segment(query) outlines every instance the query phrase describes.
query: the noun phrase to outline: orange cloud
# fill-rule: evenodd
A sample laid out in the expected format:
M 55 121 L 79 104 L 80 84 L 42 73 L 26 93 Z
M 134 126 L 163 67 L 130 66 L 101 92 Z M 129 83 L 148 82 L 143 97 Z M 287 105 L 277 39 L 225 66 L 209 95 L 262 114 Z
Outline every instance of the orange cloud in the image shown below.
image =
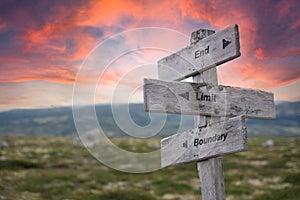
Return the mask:
M 220 75 L 223 83 L 221 84 L 229 85 L 266 90 L 272 90 L 278 87 L 280 87 L 297 82 L 300 78 L 300 68 L 296 67 L 295 60 L 288 60 L 283 62 L 286 63 L 286 66 L 282 66 L 281 62 L 277 63 L 269 63 L 262 60 L 257 61 L 245 60 L 229 63 L 219 68 Z M 287 71 L 287 67 L 289 70 Z
M 0 31 L 5 29 L 6 28 L 6 24 L 5 23 L 1 23 L 0 21 Z
M 44 14 L 38 9 L 32 12 L 32 6 L 26 6 L 30 1 L 21 7 L 14 5 L 15 10 L 1 12 L 6 16 L 5 20 L 0 21 L 0 82 L 18 82 L 36 80 L 41 80 L 71 84 L 75 81 L 76 73 L 82 61 L 98 43 L 116 33 L 138 27 L 153 26 L 174 29 L 187 34 L 199 28 L 209 28 L 219 30 L 236 23 L 239 25 L 241 48 L 242 56 L 221 68 L 220 72 L 224 74 L 224 81 L 243 86 L 256 87 L 262 89 L 279 87 L 299 80 L 299 72 L 298 67 L 300 50 L 299 39 L 300 16 L 298 10 L 300 1 L 288 0 L 283 4 L 275 1 L 198 1 L 194 0 L 174 1 L 139 1 L 105 0 L 101 1 L 91 0 L 83 3 L 56 3 L 50 3 Z M 101 84 L 109 86 L 117 83 L 130 68 L 130 66 L 123 64 L 104 74 Z M 92 71 L 84 75 L 82 80 L 78 80 L 82 84 L 89 84 L 91 79 L 98 77 Z M 159 39 L 151 38 L 154 46 L 157 41 L 171 39 L 162 35 Z M 136 88 L 136 83 L 124 80 L 124 84 Z M 48 6 L 43 1 L 39 1 L 36 8 Z M 138 62 L 148 58 L 132 57 Z M 117 47 L 112 46 L 113 50 L 118 51 Z M 130 39 L 125 38 L 125 44 Z
M 49 76 L 40 76 L 42 77 L 35 76 L 29 77 L 31 76 L 17 78 L 15 79 L 10 79 L 9 82 L 14 83 L 30 81 L 35 80 L 40 80 L 53 82 L 57 82 L 69 84 L 73 84 L 74 83 L 74 79 L 72 78 L 68 78 L 64 76 L 60 76 L 54 75 L 56 76 L 47 75 Z M 4 83 L 8 81 L 0 81 L 0 83 Z

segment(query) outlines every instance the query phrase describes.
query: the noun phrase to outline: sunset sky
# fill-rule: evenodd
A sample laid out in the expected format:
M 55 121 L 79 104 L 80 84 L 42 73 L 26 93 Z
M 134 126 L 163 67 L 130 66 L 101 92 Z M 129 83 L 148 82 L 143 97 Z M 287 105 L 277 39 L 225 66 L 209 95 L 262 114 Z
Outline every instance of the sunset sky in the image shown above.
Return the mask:
M 118 101 L 133 99 L 132 101 L 142 101 L 139 95 L 126 97 L 127 91 L 141 91 L 142 78 L 150 74 L 155 77 L 155 64 L 158 59 L 169 54 L 155 49 L 144 49 L 143 40 L 155 45 L 172 40 L 172 43 L 177 44 L 179 49 L 188 45 L 188 39 L 191 32 L 201 28 L 212 29 L 218 31 L 234 24 L 238 24 L 240 33 L 241 50 L 242 56 L 217 68 L 221 84 L 249 88 L 254 88 L 274 92 L 276 100 L 299 101 L 300 95 L 300 1 L 296 0 L 280 0 L 250 1 L 246 0 L 224 1 L 196 1 L 191 0 L 181 1 L 143 1 L 105 0 L 101 1 L 65 0 L 58 1 L 24 0 L 1 0 L 0 5 L 0 110 L 5 110 L 21 108 L 33 108 L 63 106 L 72 104 L 72 91 L 79 68 L 85 68 L 84 74 L 76 82 L 88 91 L 94 89 L 94 83 L 90 81 L 91 77 L 99 79 L 95 103 L 104 103 L 112 101 L 111 96 L 115 94 Z M 156 27 L 163 28 L 167 32 L 178 31 L 178 35 L 182 35 L 181 39 L 169 34 L 153 34 L 146 30 L 139 29 L 138 33 L 115 38 L 109 41 L 105 50 L 106 54 L 97 54 L 97 46 L 116 34 L 145 27 Z M 120 55 L 100 76 L 99 69 L 105 69 L 104 61 L 112 52 Z M 122 56 L 124 46 L 137 51 Z M 82 93 L 81 98 L 82 103 L 91 103 Z M 85 64 L 91 62 L 96 69 L 91 69 Z M 119 92 L 112 95 L 112 91 Z M 87 58 L 88 62 L 82 63 Z

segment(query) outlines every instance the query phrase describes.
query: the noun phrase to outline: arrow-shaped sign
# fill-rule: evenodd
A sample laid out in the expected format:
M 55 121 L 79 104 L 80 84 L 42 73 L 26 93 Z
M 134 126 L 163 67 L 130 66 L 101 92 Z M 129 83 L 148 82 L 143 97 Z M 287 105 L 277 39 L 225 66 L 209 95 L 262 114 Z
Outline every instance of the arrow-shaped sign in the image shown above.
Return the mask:
M 275 112 L 274 97 L 272 93 L 259 90 L 245 89 L 236 87 L 224 86 L 219 85 L 219 86 L 206 85 L 201 83 L 193 83 L 172 81 L 172 82 L 163 81 L 152 79 L 144 79 L 144 106 L 146 111 L 153 112 L 164 112 L 178 114 L 187 114 L 213 116 L 224 116 L 231 117 L 241 115 L 251 118 L 264 119 L 275 119 Z
M 188 77 L 204 71 L 240 56 L 240 48 L 238 26 L 234 25 L 219 32 L 217 32 L 203 39 L 196 43 L 181 50 L 176 53 L 166 57 L 158 61 L 158 69 L 159 79 L 164 80 L 181 80 Z
M 187 99 L 185 100 L 189 100 L 189 92 L 186 92 L 178 95 L 181 96 L 181 97 Z
M 222 40 L 223 44 L 223 49 L 227 47 L 231 42 L 232 41 L 228 41 L 224 39 Z
M 248 146 L 247 139 L 247 133 L 244 116 L 239 116 L 225 121 L 214 124 L 205 128 L 197 128 L 187 131 L 173 135 L 169 137 L 165 138 L 161 141 L 161 162 L 162 167 L 195 161 L 207 159 L 213 157 L 242 151 L 247 150 Z

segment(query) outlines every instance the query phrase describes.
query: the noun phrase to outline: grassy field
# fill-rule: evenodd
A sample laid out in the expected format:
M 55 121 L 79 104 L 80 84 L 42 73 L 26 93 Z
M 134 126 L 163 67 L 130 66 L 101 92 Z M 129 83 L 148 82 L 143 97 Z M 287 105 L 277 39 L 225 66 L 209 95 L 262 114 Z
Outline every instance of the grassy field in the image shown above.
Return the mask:
M 201 199 L 200 185 L 195 163 L 176 166 L 145 174 L 131 174 L 119 172 L 103 165 L 96 160 L 83 148 L 74 144 L 73 138 L 67 137 L 2 137 L 10 146 L 0 148 L 0 200 L 5 199 L 15 200 L 24 199 L 29 200 L 42 199 L 65 200 L 76 200 L 80 199 L 89 200 L 150 200 L 154 199 L 183 200 Z M 280 138 L 272 138 L 275 146 L 269 147 L 262 146 L 265 140 L 271 138 L 249 138 L 249 151 L 223 157 L 226 193 L 227 199 L 280 200 L 285 199 L 296 200 L 300 199 L 300 138 Z M 115 143 L 126 149 L 146 151 L 151 149 L 151 146 L 147 147 L 146 143 L 134 142 L 124 139 L 114 139 Z M 159 140 L 150 142 L 155 142 L 159 144 Z

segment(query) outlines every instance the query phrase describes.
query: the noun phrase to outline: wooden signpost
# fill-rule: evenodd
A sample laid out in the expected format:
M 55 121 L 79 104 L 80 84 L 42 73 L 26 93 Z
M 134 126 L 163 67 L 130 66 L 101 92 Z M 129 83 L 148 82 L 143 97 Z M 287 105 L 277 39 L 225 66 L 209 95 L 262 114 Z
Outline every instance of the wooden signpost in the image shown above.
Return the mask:
M 259 90 L 245 89 L 234 87 L 218 85 L 216 66 L 240 56 L 240 51 L 238 27 L 239 26 L 235 25 L 217 33 L 211 30 L 199 30 L 192 33 L 191 40 L 191 45 L 173 54 L 158 61 L 158 70 L 159 80 L 149 79 L 145 79 L 144 84 L 144 102 L 145 110 L 151 112 L 161 112 L 181 114 L 190 114 L 195 115 L 195 124 L 196 128 L 164 138 L 161 142 L 161 165 L 164 167 L 191 162 L 197 162 L 197 166 L 201 183 L 202 200 L 223 200 L 226 198 L 225 193 L 224 181 L 221 155 L 224 155 L 247 150 L 248 146 L 245 118 L 270 119 L 275 119 L 275 114 L 274 97 L 272 93 Z M 193 76 L 194 83 L 178 82 L 178 80 Z M 232 117 L 222 121 L 220 117 Z
M 228 61 L 240 56 L 240 50 L 239 37 L 238 26 L 234 25 L 226 29 L 211 35 L 210 37 L 203 38 L 202 40 L 181 50 L 176 53 L 162 59 L 158 61 L 158 74 L 160 80 L 180 80 L 202 72 Z M 208 32 L 213 34 L 213 31 Z
M 144 106 L 146 111 L 155 112 L 162 112 L 178 114 L 187 114 L 211 116 L 222 116 L 231 117 L 245 114 L 244 115 L 248 118 L 265 119 L 275 119 L 274 99 L 273 94 L 259 90 L 244 89 L 235 87 L 225 86 L 216 86 L 207 84 L 169 81 L 169 82 L 152 79 L 145 79 L 144 84 L 145 100 Z M 159 107 L 154 106 L 159 104 Z
M 178 134 L 173 135 L 169 137 L 165 138 L 161 141 L 161 154 L 163 158 L 161 165 L 163 167 L 184 163 L 203 160 L 213 157 L 242 151 L 247 150 L 247 135 L 245 121 L 245 116 L 237 116 L 239 117 L 232 118 L 223 122 L 212 124 L 207 128 L 197 128 Z

